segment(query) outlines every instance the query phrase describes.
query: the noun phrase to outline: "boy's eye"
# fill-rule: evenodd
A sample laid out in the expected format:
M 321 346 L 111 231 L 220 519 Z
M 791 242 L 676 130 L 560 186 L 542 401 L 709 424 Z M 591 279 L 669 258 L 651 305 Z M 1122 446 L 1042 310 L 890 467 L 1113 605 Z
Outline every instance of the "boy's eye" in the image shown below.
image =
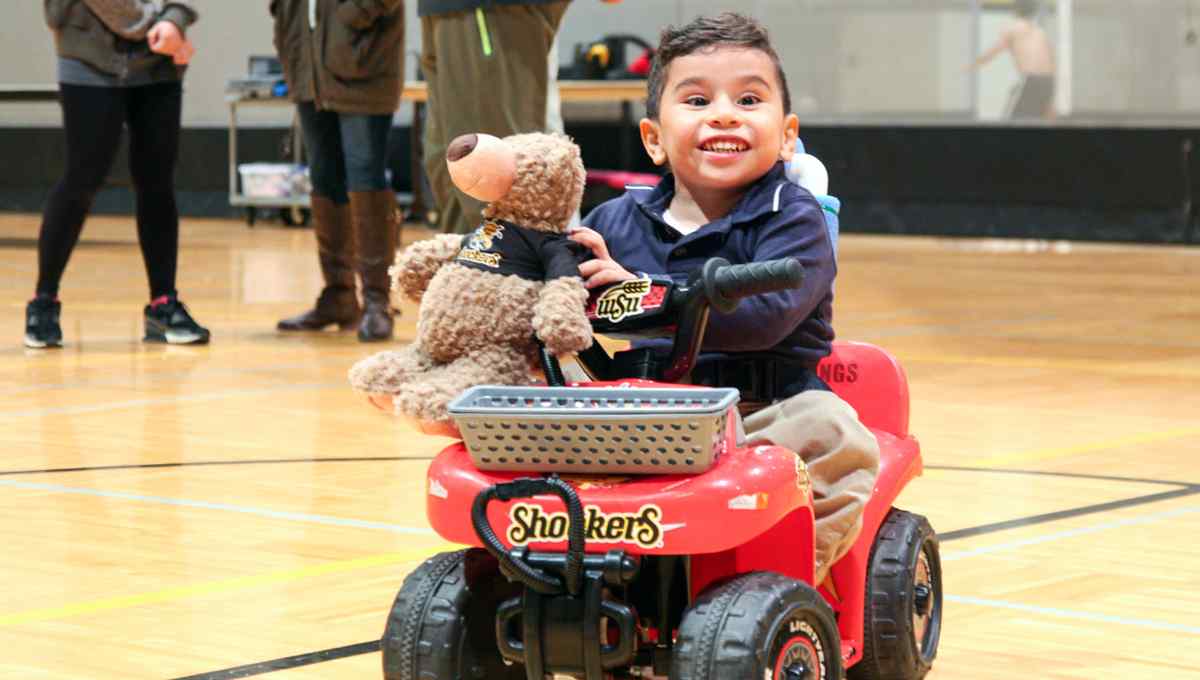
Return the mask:
M 748 106 L 755 105 L 762 102 L 761 98 L 756 95 L 751 94 L 747 94 L 742 96 L 738 101 L 739 105 Z
M 706 105 L 708 102 L 707 98 L 699 95 L 693 95 L 685 98 L 685 103 L 691 106 L 697 106 L 697 107 Z

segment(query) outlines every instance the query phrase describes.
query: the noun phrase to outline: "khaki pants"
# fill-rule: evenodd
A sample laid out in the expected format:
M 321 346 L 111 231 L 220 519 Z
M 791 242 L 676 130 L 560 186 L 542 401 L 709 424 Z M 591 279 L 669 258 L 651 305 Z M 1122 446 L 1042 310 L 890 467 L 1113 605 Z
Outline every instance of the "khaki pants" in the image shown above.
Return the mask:
M 862 515 L 873 488 L 878 469 L 880 453 L 877 440 L 859 420 L 853 408 L 831 391 L 809 390 L 747 416 L 743 423 L 748 444 L 767 442 L 794 450 L 806 463 L 813 487 L 815 526 L 815 583 L 820 584 L 828 574 L 829 567 L 844 555 L 854 543 L 862 529 Z
M 480 224 L 482 204 L 458 191 L 451 182 L 444 157 L 448 143 L 461 134 L 481 132 L 501 137 L 517 133 L 545 131 L 547 123 L 547 95 L 550 49 L 569 2 L 532 5 L 500 5 L 477 12 L 458 12 L 421 18 L 422 36 L 421 66 L 429 92 L 424 144 L 425 169 L 440 213 L 439 229 L 448 233 L 469 233 Z

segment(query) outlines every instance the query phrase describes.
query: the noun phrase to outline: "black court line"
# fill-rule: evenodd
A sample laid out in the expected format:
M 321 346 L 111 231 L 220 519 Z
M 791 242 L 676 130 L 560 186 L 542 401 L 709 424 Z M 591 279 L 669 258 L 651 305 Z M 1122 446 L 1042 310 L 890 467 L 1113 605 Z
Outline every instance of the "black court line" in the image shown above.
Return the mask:
M 1051 471 L 1012 469 L 981 467 L 934 465 L 924 465 L 925 470 L 956 471 L 1003 474 L 1027 476 L 1042 476 L 1083 479 L 1103 481 L 1110 481 L 1178 486 L 1200 486 L 1200 483 L 1157 479 L 1061 472 Z
M 381 645 L 380 641 L 371 641 L 283 658 L 265 662 L 256 663 L 218 671 L 182 677 L 172 680 L 230 680 L 300 667 L 380 651 Z
M 1200 485 L 1162 480 L 1150 480 L 1068 473 L 1050 473 L 1026 470 L 1026 474 L 1174 485 L 1184 487 L 1174 490 L 1104 503 L 984 525 L 938 534 L 939 540 L 944 543 L 1021 527 L 1031 526 L 1076 517 L 1200 494 Z M 314 664 L 321 662 L 380 651 L 381 645 L 379 641 L 371 641 L 222 670 L 178 678 L 171 680 L 225 680 L 247 677 Z M 928 469 L 1017 474 L 1022 472 L 1008 470 L 946 466 L 927 466 Z
M 84 249 L 99 248 L 111 248 L 132 247 L 137 245 L 136 241 L 97 240 L 92 239 L 83 239 L 75 247 Z M 11 249 L 36 249 L 38 245 L 38 238 L 2 237 L 0 241 L 0 248 Z
M 120 470 L 217 466 L 294 464 L 372 462 L 425 461 L 433 460 L 435 456 L 387 456 L 383 457 L 344 457 L 277 459 L 255 459 L 177 462 L 171 463 L 125 464 L 120 465 L 14 470 L 0 470 L 0 477 L 10 476 Z M 1200 486 L 1199 484 L 1182 481 L 1033 470 L 1020 470 L 978 467 L 931 465 L 925 465 L 926 470 L 974 472 L 1030 476 L 1042 476 L 1175 486 Z
M 329 463 L 366 462 L 421 461 L 432 461 L 434 456 L 416 456 L 412 457 L 361 457 L 327 458 L 273 459 L 232 460 L 226 461 L 201 461 L 166 463 L 136 464 L 63 468 L 0 471 L 0 477 L 7 476 L 119 470 L 219 466 L 288 464 Z
M 1052 522 L 1065 519 L 1168 500 L 1183 497 L 1200 494 L 1200 487 L 1190 486 L 1176 490 L 1109 502 L 1000 522 L 947 532 L 938 534 L 939 541 L 945 542 L 1017 528 Z

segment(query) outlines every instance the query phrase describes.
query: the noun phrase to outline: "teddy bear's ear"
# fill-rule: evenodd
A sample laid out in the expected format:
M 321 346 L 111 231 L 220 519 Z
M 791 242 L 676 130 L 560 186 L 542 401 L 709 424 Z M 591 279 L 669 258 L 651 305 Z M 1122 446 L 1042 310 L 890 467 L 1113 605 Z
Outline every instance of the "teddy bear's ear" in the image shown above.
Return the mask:
M 490 202 L 500 199 L 508 193 L 515 179 L 517 170 L 517 154 L 515 149 L 505 141 L 491 135 L 481 134 L 469 134 L 455 138 L 447 148 L 447 163 L 449 174 L 456 187 L 468 195 L 481 201 Z

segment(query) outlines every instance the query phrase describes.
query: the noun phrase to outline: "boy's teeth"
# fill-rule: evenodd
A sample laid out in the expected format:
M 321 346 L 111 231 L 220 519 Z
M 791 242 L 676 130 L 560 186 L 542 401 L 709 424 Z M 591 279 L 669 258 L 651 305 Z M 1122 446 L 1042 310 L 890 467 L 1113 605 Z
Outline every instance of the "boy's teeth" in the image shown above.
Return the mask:
M 705 150 L 720 152 L 737 152 L 743 150 L 743 145 L 732 142 L 711 142 L 705 145 Z

